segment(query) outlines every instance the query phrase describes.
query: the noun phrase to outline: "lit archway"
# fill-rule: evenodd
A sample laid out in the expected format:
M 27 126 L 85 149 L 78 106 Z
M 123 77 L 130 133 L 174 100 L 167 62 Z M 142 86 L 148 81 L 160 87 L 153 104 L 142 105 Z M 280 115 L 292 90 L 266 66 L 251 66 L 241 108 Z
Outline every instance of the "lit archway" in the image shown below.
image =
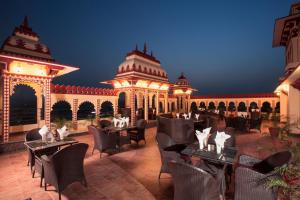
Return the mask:
M 101 104 L 100 113 L 100 118 L 109 117 L 115 116 L 114 115 L 113 105 L 110 101 L 106 101 Z
M 244 102 L 240 102 L 238 105 L 238 111 L 241 112 L 246 112 L 247 111 L 246 104 Z
M 174 112 L 175 112 L 175 102 L 172 102 L 171 105 L 171 111 Z
M 226 111 L 226 107 L 225 103 L 221 101 L 220 103 L 219 101 L 218 110 L 222 112 Z
M 263 102 L 261 109 L 261 112 L 271 113 L 272 111 L 271 104 L 270 103 L 266 101 L 267 102 Z
M 233 112 L 236 110 L 235 103 L 234 102 L 230 102 L 228 106 L 228 111 Z
M 215 110 L 216 108 L 215 103 L 213 102 L 209 102 L 208 109 L 211 110 Z
M 19 85 L 15 86 L 13 95 L 10 96 L 10 126 L 19 125 L 32 124 L 36 124 L 37 122 L 37 98 L 35 94 L 35 90 L 29 86 L 25 85 Z
M 200 106 L 198 107 L 206 109 L 206 105 L 205 102 L 200 102 Z
M 125 108 L 126 106 L 125 102 L 126 100 L 126 93 L 125 92 L 121 92 L 119 95 L 118 101 L 118 105 L 119 109 Z
M 51 114 L 51 122 L 53 122 L 57 120 L 63 119 L 67 120 L 71 120 L 72 118 L 72 114 L 71 105 L 67 102 L 62 100 L 57 102 L 52 106 L 52 110 L 50 116 Z
M 196 102 L 192 102 L 191 105 L 191 107 L 190 108 L 192 112 L 194 112 L 198 110 L 198 108 Z
M 255 102 L 251 102 L 249 107 L 249 111 L 252 111 L 252 109 L 258 109 L 257 103 Z
M 276 104 L 275 111 L 276 113 L 280 113 L 280 102 L 277 102 Z
M 95 118 L 95 108 L 93 104 L 91 102 L 87 101 L 82 103 L 81 103 L 77 112 L 77 119 L 79 120 L 91 118 Z

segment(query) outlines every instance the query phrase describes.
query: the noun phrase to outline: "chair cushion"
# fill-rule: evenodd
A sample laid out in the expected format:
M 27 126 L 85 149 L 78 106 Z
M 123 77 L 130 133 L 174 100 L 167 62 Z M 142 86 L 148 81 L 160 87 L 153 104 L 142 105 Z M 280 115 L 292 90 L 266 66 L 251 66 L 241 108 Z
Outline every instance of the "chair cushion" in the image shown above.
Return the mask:
M 163 149 L 166 151 L 174 151 L 178 153 L 182 153 L 180 152 L 185 149 L 187 146 L 188 145 L 182 144 L 174 144 L 174 145 L 166 147 L 166 148 Z
M 282 151 L 284 152 L 279 152 L 272 155 L 268 157 L 260 162 L 257 163 L 252 166 L 252 169 L 260 173 L 264 174 L 268 173 L 272 171 L 277 167 L 280 167 L 288 163 L 291 157 L 291 153 L 288 151 Z

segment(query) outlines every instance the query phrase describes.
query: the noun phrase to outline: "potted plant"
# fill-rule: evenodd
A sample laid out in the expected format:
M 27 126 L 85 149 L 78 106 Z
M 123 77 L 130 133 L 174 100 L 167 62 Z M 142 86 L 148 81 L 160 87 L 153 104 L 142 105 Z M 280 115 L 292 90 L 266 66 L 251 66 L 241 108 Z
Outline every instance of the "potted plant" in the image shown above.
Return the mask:
M 289 149 L 293 154 L 291 162 L 288 165 L 278 168 L 275 170 L 278 174 L 280 178 L 269 178 L 269 179 L 266 184 L 268 188 L 275 188 L 279 190 L 279 193 L 280 199 L 289 200 L 299 200 L 300 198 L 300 143 L 297 143 L 293 145 Z

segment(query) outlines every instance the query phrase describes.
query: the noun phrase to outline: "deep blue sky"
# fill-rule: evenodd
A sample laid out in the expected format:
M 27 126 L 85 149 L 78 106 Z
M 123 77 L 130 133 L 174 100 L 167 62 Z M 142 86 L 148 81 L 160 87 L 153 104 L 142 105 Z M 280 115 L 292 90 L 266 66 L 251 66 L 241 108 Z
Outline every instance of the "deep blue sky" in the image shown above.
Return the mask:
M 58 1 L 2 0 L 0 16 L 0 39 L 1 43 L 10 35 L 14 27 L 21 23 L 25 15 L 29 15 L 29 24 L 40 36 L 42 42 L 49 46 L 53 56 L 58 62 L 81 67 L 79 71 L 64 76 L 53 81 L 57 83 L 71 84 L 87 86 L 101 86 L 99 82 L 105 80 L 112 79 L 116 72 L 118 66 L 124 59 L 125 54 L 133 49 L 137 43 L 141 48 L 146 41 L 169 75 L 170 81 L 174 82 L 181 72 L 185 73 L 194 88 L 198 89 L 200 94 L 226 94 L 272 92 L 276 86 L 279 76 L 283 74 L 284 64 L 284 48 L 272 48 L 272 43 L 274 20 L 287 15 L 294 0 L 266 0 L 190 1 L 152 1 L 139 0 L 133 1 L 116 0 L 96 1 Z

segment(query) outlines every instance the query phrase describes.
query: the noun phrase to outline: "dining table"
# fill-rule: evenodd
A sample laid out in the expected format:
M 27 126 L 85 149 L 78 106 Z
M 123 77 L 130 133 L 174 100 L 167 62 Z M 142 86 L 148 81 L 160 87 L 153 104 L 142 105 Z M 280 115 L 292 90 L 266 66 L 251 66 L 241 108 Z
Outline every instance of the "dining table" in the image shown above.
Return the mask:
M 24 145 L 28 148 L 34 153 L 38 151 L 46 150 L 52 148 L 56 147 L 61 148 L 62 146 L 71 145 L 77 143 L 78 143 L 78 141 L 70 137 L 67 137 L 62 140 L 60 139 L 56 139 L 53 141 L 42 141 L 41 139 L 39 140 L 28 141 L 24 142 Z
M 136 129 L 136 126 L 134 126 L 128 125 L 130 126 L 118 127 L 113 126 L 105 127 L 106 134 L 116 134 L 117 136 L 117 144 L 118 148 L 121 148 L 121 146 L 127 144 L 131 144 L 130 136 L 127 131 L 131 130 Z
M 210 150 L 209 152 L 208 148 L 206 148 L 200 149 L 199 146 L 198 142 L 197 142 L 187 146 L 184 150 L 181 151 L 181 154 L 186 155 L 191 157 L 192 156 L 198 157 L 204 160 L 205 160 L 218 164 L 228 164 L 232 165 L 233 164 L 236 162 L 237 151 L 235 147 L 224 147 L 224 148 L 220 154 L 217 153 L 216 150 Z

